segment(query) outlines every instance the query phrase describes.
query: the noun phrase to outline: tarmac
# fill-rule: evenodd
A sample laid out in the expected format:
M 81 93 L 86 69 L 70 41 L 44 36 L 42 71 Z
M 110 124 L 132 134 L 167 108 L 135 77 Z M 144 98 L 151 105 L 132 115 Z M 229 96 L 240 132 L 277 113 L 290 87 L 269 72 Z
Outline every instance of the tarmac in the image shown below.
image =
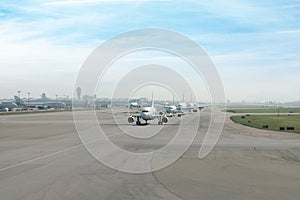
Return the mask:
M 127 123 L 127 118 L 123 115 L 113 115 L 108 112 L 97 111 L 99 123 L 113 143 L 125 150 L 139 153 L 158 150 L 170 142 L 177 132 L 179 126 L 183 121 L 182 130 L 188 136 L 192 130 L 196 130 L 197 134 L 193 143 L 187 151 L 174 163 L 157 171 L 149 173 L 136 174 L 126 173 L 107 167 L 92 156 L 85 148 L 78 136 L 72 112 L 43 113 L 20 115 L 4 115 L 0 117 L 0 198 L 4 200 L 26 200 L 45 199 L 50 200 L 73 199 L 105 199 L 120 199 L 125 200 L 140 199 L 218 199 L 222 200 L 249 199 L 295 200 L 300 197 L 300 139 L 298 134 L 261 130 L 243 126 L 234 123 L 226 116 L 224 128 L 217 144 L 208 156 L 203 159 L 198 159 L 198 153 L 209 125 L 210 119 L 209 111 L 203 110 L 200 115 L 196 114 L 188 116 L 170 118 L 168 124 L 159 127 L 156 122 L 143 126 L 137 126 Z M 86 111 L 81 111 L 84 117 Z

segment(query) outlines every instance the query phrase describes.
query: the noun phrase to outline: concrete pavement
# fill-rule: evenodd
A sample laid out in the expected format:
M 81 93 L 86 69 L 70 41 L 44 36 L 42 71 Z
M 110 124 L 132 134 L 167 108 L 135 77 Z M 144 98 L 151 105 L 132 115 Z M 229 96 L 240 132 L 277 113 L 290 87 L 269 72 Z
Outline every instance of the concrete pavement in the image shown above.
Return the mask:
M 209 123 L 209 115 L 203 111 L 201 118 L 201 127 L 193 144 L 185 154 L 172 165 L 156 172 L 144 174 L 132 174 L 120 172 L 106 167 L 96 160 L 85 150 L 77 135 L 71 112 L 50 113 L 23 115 L 0 116 L 0 196 L 2 200 L 30 199 L 138 199 L 268 199 L 298 199 L 300 192 L 299 188 L 300 182 L 300 141 L 298 135 L 281 133 L 271 134 L 234 124 L 227 119 L 219 142 L 212 152 L 203 160 L 198 160 L 198 152 Z M 160 129 L 156 123 L 148 126 L 138 127 L 126 124 L 126 117 L 119 127 L 115 125 L 110 114 L 98 113 L 101 117 L 101 123 L 111 136 L 111 140 L 119 146 L 130 151 L 145 152 L 161 148 L 172 138 L 180 119 L 172 117 L 169 124 L 164 126 L 159 137 L 155 137 L 151 141 L 134 139 L 124 133 L 123 129 L 145 133 L 152 130 Z M 192 119 L 187 126 L 194 126 Z

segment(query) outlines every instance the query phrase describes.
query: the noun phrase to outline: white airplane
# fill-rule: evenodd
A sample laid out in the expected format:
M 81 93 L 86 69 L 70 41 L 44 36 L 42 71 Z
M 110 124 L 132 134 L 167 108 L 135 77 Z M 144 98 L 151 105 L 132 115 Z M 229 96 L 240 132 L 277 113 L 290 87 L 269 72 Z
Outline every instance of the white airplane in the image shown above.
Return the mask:
M 128 121 L 129 123 L 133 123 L 135 120 L 136 118 L 136 125 L 141 125 L 141 119 L 143 119 L 146 123 L 150 120 L 158 119 L 158 124 L 160 125 L 164 124 L 168 122 L 168 119 L 166 115 L 162 113 L 158 113 L 156 108 L 154 106 L 153 94 L 152 97 L 152 103 L 151 107 L 146 107 L 142 108 L 141 112 L 138 114 L 132 114 L 128 117 Z
M 131 102 L 129 106 L 131 109 L 134 108 L 139 108 L 142 106 L 137 103 L 139 102 Z
M 188 110 L 190 112 L 194 111 L 192 112 L 197 112 L 197 108 L 196 108 L 195 104 L 191 103 L 188 105 L 184 101 L 184 94 L 183 97 L 183 102 L 181 102 L 176 106 L 174 103 L 174 94 L 173 97 L 173 105 L 167 107 L 166 109 L 166 113 L 168 113 L 171 118 L 174 114 L 178 114 L 178 117 L 182 117 L 181 116 L 186 114 Z
M 11 101 L 2 101 L 4 102 L 0 102 L 0 107 L 1 111 L 8 111 L 13 110 L 13 109 L 18 107 L 18 106 L 15 102 Z
M 44 92 L 42 95 L 42 98 L 38 99 L 36 99 L 24 100 L 18 97 L 19 96 L 14 96 L 16 103 L 21 106 L 26 107 L 42 109 L 53 108 L 62 108 L 66 107 L 66 104 L 62 102 L 56 101 L 58 100 L 53 100 L 48 98 Z
M 183 101 L 176 106 L 177 110 L 181 111 L 182 112 L 188 112 L 186 111 L 193 112 L 198 112 L 196 111 L 203 109 L 199 107 L 194 103 L 193 102 L 193 98 L 191 94 L 191 98 L 190 103 L 186 103 L 184 100 L 184 93 L 183 95 Z
M 170 115 L 167 115 L 171 117 L 175 114 L 178 114 L 179 118 L 181 115 L 184 115 L 184 112 L 182 110 L 178 110 L 178 108 L 174 105 L 170 105 L 172 106 L 168 106 L 166 109 L 166 113 Z
M 181 111 L 178 110 L 176 105 L 175 104 L 175 98 L 173 94 L 173 104 L 171 105 L 167 105 L 165 106 L 166 112 L 168 115 L 168 117 L 173 117 L 173 115 L 178 113 L 180 112 L 181 114 Z M 179 114 L 178 116 L 180 116 Z

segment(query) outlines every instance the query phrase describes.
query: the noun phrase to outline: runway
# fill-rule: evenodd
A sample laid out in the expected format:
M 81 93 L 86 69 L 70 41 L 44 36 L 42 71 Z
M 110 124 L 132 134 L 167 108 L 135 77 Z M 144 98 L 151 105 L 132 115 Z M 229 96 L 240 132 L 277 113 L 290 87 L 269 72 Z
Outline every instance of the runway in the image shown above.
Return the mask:
M 205 159 L 199 160 L 198 153 L 209 124 L 209 114 L 204 109 L 200 117 L 200 127 L 193 145 L 173 164 L 156 172 L 143 174 L 133 174 L 120 172 L 107 167 L 95 159 L 84 147 L 79 139 L 73 119 L 72 112 L 45 113 L 37 114 L 0 116 L 0 197 L 4 200 L 23 200 L 46 199 L 52 200 L 71 199 L 177 199 L 226 199 L 230 200 L 241 199 L 276 199 L 281 200 L 298 199 L 300 192 L 300 137 L 296 134 L 263 131 L 232 123 L 227 116 L 224 129 L 218 143 L 211 153 Z M 120 115 L 115 119 L 118 123 L 117 127 L 109 112 L 97 112 L 101 126 L 106 132 L 108 136 L 115 144 L 128 151 L 139 152 L 147 152 L 159 149 L 171 140 L 174 136 L 181 120 L 186 120 L 183 131 L 188 135 L 190 129 L 195 129 L 195 123 L 199 119 L 197 115 L 187 116 L 181 118 L 170 118 L 169 123 L 165 125 L 159 135 L 154 137 L 150 134 L 163 128 L 155 123 L 145 126 L 138 127 L 127 124 L 127 118 Z M 130 131 L 135 137 L 142 133 L 145 138 L 135 139 L 123 132 Z

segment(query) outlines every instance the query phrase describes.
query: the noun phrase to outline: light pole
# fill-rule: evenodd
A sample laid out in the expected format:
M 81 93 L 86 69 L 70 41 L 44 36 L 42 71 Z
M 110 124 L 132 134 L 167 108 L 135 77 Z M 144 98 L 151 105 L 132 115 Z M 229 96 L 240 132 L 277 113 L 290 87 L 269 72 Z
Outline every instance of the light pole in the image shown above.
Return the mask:
M 17 102 L 18 106 L 19 108 L 20 106 L 21 100 L 20 99 L 20 95 L 21 91 L 17 91 L 19 99 L 19 102 Z
M 29 108 L 29 104 L 30 92 L 28 92 L 27 95 L 28 95 L 27 98 L 27 110 Z
M 279 105 L 277 105 L 277 110 L 278 108 L 277 112 L 278 110 L 278 118 L 279 116 L 279 111 L 280 113 L 279 109 Z
M 57 94 L 55 95 L 56 97 L 55 101 L 56 99 L 56 106 L 58 110 L 59 105 L 58 107 L 57 99 L 58 95 Z
M 45 108 L 45 99 L 43 94 L 44 94 L 44 92 L 41 96 L 42 97 L 43 107 L 42 109 L 44 110 Z

